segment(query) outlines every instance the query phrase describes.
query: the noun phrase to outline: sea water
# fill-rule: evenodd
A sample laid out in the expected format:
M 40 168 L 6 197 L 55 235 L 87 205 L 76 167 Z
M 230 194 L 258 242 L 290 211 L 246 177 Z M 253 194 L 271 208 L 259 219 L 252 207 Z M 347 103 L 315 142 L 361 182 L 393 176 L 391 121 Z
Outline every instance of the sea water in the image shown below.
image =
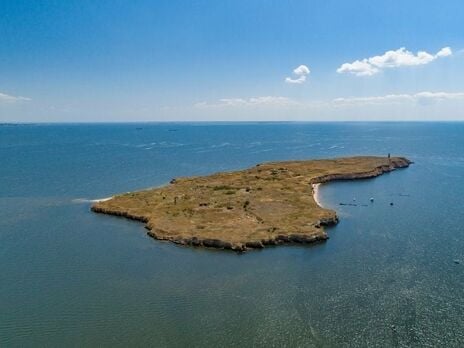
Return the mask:
M 464 337 L 464 123 L 320 123 L 156 124 L 0 125 L 0 346 L 190 346 L 417 347 L 463 347 Z M 340 224 L 328 230 L 330 238 L 326 243 L 307 246 L 278 246 L 243 254 L 178 246 L 148 238 L 142 223 L 90 212 L 91 201 L 120 193 L 166 184 L 172 177 L 210 174 L 219 171 L 242 169 L 266 161 L 322 158 L 357 155 L 388 155 L 403 155 L 415 162 L 412 166 L 374 179 L 324 184 L 320 190 L 322 204 L 339 212 Z M 358 206 L 338 205 L 353 202 Z

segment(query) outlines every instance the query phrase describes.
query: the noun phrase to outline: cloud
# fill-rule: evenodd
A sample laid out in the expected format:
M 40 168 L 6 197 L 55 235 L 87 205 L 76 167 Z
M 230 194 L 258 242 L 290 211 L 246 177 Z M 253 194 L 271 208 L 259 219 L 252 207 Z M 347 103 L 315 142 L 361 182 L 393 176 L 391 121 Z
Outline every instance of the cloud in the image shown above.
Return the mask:
M 32 99 L 24 97 L 20 96 L 14 96 L 2 93 L 0 93 L 0 102 L 11 103 L 23 101 L 29 101 Z
M 452 55 L 452 51 L 450 47 L 444 47 L 446 48 L 442 48 L 438 53 L 437 51 L 436 57 L 447 57 Z
M 291 99 L 286 97 L 274 96 L 260 96 L 262 97 L 240 98 L 224 98 L 220 99 L 216 102 L 211 103 L 205 102 L 200 102 L 195 104 L 194 107 L 199 108 L 223 108 L 246 107 L 246 108 L 253 107 L 272 107 L 295 106 L 299 104 L 299 103 Z
M 421 105 L 430 105 L 436 103 L 450 101 L 464 101 L 464 92 L 437 92 L 423 91 L 412 94 L 391 94 L 379 96 L 357 97 L 343 97 L 326 100 L 319 100 L 297 101 L 286 97 L 272 96 L 267 96 L 247 98 L 224 98 L 214 102 L 201 102 L 194 104 L 194 108 L 205 110 L 234 110 L 238 109 L 247 110 L 278 110 L 282 110 L 286 109 L 294 111 L 315 110 L 334 110 L 342 108 L 360 108 L 368 106 Z
M 383 70 L 383 69 L 422 65 L 428 64 L 439 58 L 447 57 L 452 55 L 452 51 L 450 47 L 445 47 L 433 55 L 424 51 L 419 51 L 416 55 L 403 47 L 395 51 L 391 50 L 384 53 L 383 55 L 357 60 L 351 63 L 343 63 L 337 70 L 338 73 L 350 73 L 359 76 L 371 76 L 376 74 Z
M 307 77 L 310 73 L 310 72 L 309 68 L 305 65 L 301 65 L 299 66 L 293 70 L 293 74 L 297 77 L 294 79 L 290 77 L 286 77 L 285 80 L 286 83 L 295 84 L 301 84 L 305 82 Z
M 453 93 L 445 92 L 431 92 L 426 91 L 413 94 L 391 94 L 383 96 L 362 97 L 337 98 L 332 100 L 333 105 L 338 106 L 356 106 L 373 105 L 398 104 L 408 102 L 423 104 L 427 104 L 435 102 L 451 100 L 464 100 L 464 92 L 457 92 Z

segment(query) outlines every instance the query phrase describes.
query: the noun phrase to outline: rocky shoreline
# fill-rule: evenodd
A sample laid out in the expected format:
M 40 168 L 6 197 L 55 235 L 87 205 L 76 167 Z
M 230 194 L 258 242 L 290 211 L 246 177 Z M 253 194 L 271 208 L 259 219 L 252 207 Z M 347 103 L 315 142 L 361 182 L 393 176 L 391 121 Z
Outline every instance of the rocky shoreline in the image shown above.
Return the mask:
M 337 180 L 352 180 L 372 178 L 397 169 L 408 167 L 412 162 L 402 157 L 351 157 L 326 160 L 264 163 L 243 171 L 219 173 L 204 177 L 184 178 L 175 179 L 167 186 L 149 190 L 119 195 L 105 201 L 96 202 L 91 208 L 93 212 L 118 216 L 145 223 L 148 230 L 147 234 L 154 239 L 168 241 L 181 245 L 239 251 L 243 252 L 249 249 L 261 249 L 265 247 L 286 244 L 308 244 L 327 240 L 328 236 L 324 227 L 339 223 L 336 212 L 317 206 L 312 195 L 312 184 L 325 183 Z
M 164 236 L 165 231 L 145 225 L 145 228 L 148 230 L 147 235 L 155 239 L 162 241 L 168 241 L 180 245 L 199 247 L 213 248 L 243 252 L 249 249 L 262 249 L 266 246 L 274 246 L 286 244 L 306 244 L 320 242 L 330 239 L 326 232 L 322 230 L 320 235 L 306 235 L 302 234 L 278 235 L 274 238 L 246 242 L 242 244 L 236 244 L 218 239 L 208 238 L 204 239 L 200 239 L 196 237 L 186 238 L 172 238 Z M 134 215 L 127 212 L 110 210 L 94 205 L 90 209 L 92 212 L 111 215 L 145 223 L 149 222 L 148 217 Z M 332 226 L 338 223 L 338 218 L 335 213 L 332 217 L 321 219 L 314 225 L 317 228 Z
M 326 183 L 331 181 L 352 180 L 362 179 L 373 178 L 392 171 L 396 169 L 405 168 L 409 166 L 412 162 L 405 158 L 394 158 L 390 160 L 390 164 L 381 165 L 377 167 L 370 171 L 360 173 L 332 174 L 323 175 L 315 178 L 311 179 L 311 184 L 319 184 Z

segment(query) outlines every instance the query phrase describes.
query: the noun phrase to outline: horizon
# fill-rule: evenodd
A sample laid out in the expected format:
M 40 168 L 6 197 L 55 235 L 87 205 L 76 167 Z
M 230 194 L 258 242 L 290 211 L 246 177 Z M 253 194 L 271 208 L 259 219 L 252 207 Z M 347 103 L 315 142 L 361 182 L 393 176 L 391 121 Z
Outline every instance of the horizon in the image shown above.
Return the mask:
M 230 125 L 253 124 L 317 124 L 352 123 L 393 123 L 404 124 L 411 123 L 418 124 L 422 123 L 426 124 L 435 123 L 464 123 L 464 120 L 405 120 L 401 121 L 395 120 L 316 120 L 252 120 L 241 121 L 221 120 L 204 121 L 202 120 L 197 121 L 193 120 L 169 121 L 153 121 L 147 120 L 149 121 L 58 121 L 16 122 L 0 122 L 0 126 L 41 125 L 112 125 L 149 124 L 172 124 L 189 125 L 196 124 L 205 125 L 226 124 Z
M 215 2 L 206 0 L 186 4 L 180 1 L 141 1 L 134 4 L 122 1 L 68 1 L 63 3 L 47 0 L 39 3 L 24 1 L 4 1 L 0 6 L 4 17 L 0 26 L 3 33 L 0 48 L 0 123 L 13 123 L 200 122 L 274 122 L 456 121 L 464 121 L 464 84 L 464 40 L 460 34 L 464 15 L 464 4 L 456 0 L 445 2 L 412 0 L 405 4 L 398 1 L 372 3 L 366 0 L 356 0 L 347 4 L 334 1 L 293 1 L 285 4 L 260 0 Z

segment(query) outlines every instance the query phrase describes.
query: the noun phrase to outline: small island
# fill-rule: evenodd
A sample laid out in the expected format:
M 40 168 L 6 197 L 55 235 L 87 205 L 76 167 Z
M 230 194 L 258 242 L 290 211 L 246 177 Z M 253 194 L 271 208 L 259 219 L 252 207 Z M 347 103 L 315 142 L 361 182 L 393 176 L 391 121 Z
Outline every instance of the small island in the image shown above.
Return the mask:
M 167 186 L 114 196 L 110 199 L 95 203 L 91 208 L 94 212 L 114 215 L 144 222 L 148 231 L 148 235 L 156 239 L 170 241 L 178 244 L 241 251 L 275 245 L 290 243 L 311 243 L 328 239 L 324 226 L 336 224 L 338 219 L 335 211 L 323 208 L 316 201 L 313 196 L 317 184 L 338 180 L 349 180 L 375 177 L 398 168 L 408 167 L 411 162 L 403 157 L 384 157 L 360 156 L 353 157 L 317 160 L 274 162 L 260 164 L 245 170 L 212 174 L 208 176 L 179 178 L 173 179 Z

